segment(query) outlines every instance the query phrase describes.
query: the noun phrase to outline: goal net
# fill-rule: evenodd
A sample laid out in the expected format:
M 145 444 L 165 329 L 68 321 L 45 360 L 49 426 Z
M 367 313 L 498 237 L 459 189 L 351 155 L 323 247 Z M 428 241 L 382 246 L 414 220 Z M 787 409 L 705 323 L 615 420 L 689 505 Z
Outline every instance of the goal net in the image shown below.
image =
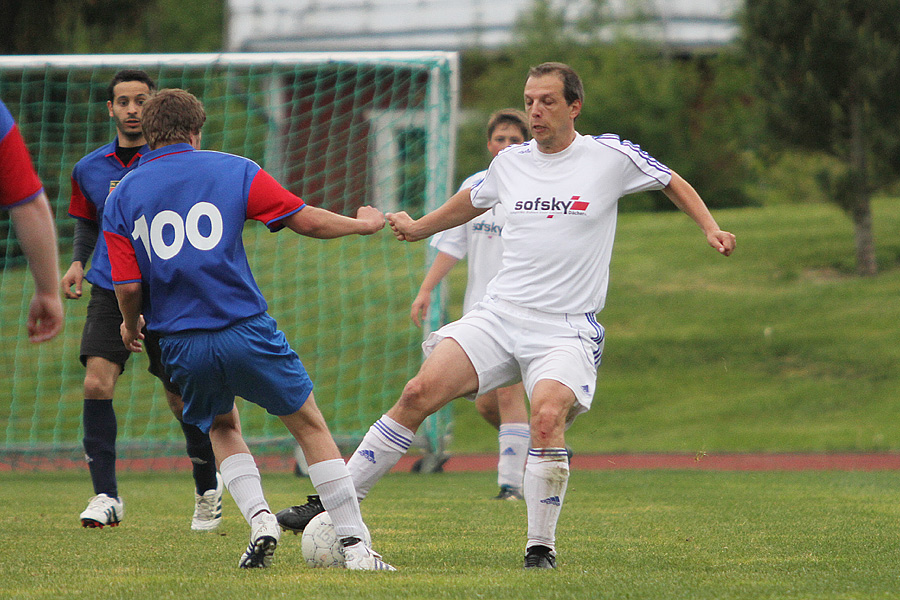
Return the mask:
M 56 215 L 63 273 L 71 262 L 74 221 L 68 214 L 71 169 L 82 156 L 113 139 L 115 132 L 108 114 L 106 88 L 114 73 L 123 67 L 144 69 L 162 87 L 185 88 L 203 101 L 208 117 L 203 132 L 203 148 L 250 157 L 308 203 L 352 216 L 360 205 L 371 204 L 386 212 L 404 209 L 416 217 L 442 203 L 451 193 L 457 95 L 457 56 L 453 53 L 431 52 L 313 53 L 0 57 L 0 96 L 16 118 Z M 274 317 L 315 381 L 315 397 L 342 449 L 351 450 L 369 427 L 393 402 L 421 362 L 422 331 L 411 325 L 408 310 L 428 263 L 427 244 L 400 244 L 388 232 L 326 241 L 303 238 L 286 231 L 273 235 L 259 223 L 247 222 L 244 235 L 249 261 Z M 64 300 L 66 319 L 63 332 L 53 341 L 34 346 L 27 341 L 24 318 L 34 288 L 7 216 L 0 211 L 0 372 L 8 390 L 0 396 L 0 467 L 38 468 L 81 458 L 83 371 L 78 355 L 90 284 L 81 300 Z M 134 354 L 118 382 L 113 403 L 118 417 L 118 457 L 138 460 L 183 456 L 184 439 L 166 404 L 161 384 L 147 372 L 147 358 Z M 291 456 L 293 444 L 281 423 L 256 406 L 238 399 L 244 433 L 256 453 Z M 421 429 L 419 443 L 429 452 L 440 452 L 450 430 L 451 418 L 446 410 L 431 418 Z M 429 329 L 437 326 L 443 310 L 434 305 Z

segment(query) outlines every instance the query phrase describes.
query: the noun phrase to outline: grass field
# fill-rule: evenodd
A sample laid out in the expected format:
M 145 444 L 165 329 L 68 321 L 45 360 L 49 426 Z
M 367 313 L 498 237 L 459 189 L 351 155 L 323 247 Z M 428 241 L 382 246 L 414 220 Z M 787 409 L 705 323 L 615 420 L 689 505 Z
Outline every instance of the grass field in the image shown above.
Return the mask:
M 574 471 L 559 526 L 559 569 L 554 572 L 524 572 L 521 567 L 525 523 L 524 504 L 489 500 L 496 487 L 493 473 L 458 473 L 434 475 L 389 474 L 362 505 L 376 548 L 400 570 L 396 573 L 357 573 L 307 568 L 302 562 L 299 537 L 285 534 L 269 570 L 243 571 L 235 567 L 250 530 L 227 494 L 221 535 L 189 532 L 191 504 L 189 474 L 124 474 L 119 485 L 126 502 L 126 518 L 118 528 L 82 529 L 76 518 L 90 492 L 83 473 L 0 474 L 0 598 L 23 600 L 54 599 L 195 599 L 299 598 L 390 600 L 401 598 L 476 599 L 682 599 L 686 600 L 773 599 L 855 600 L 900 597 L 900 547 L 896 530 L 900 517 L 900 473 L 799 472 L 791 473 L 620 471 Z M 287 474 L 262 474 L 273 509 L 296 503 L 310 485 Z

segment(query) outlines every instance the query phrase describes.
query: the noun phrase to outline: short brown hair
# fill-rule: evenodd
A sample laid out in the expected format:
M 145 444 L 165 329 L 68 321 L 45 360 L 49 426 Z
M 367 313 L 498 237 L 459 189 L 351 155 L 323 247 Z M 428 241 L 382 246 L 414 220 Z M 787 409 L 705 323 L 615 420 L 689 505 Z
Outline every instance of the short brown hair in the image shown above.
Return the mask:
M 571 67 L 563 63 L 555 62 L 546 62 L 530 68 L 527 78 L 544 76 L 550 74 L 556 74 L 563 80 L 563 94 L 567 105 L 571 105 L 575 100 L 584 101 L 584 88 L 579 76 Z
M 151 96 L 143 106 L 143 112 L 141 121 L 144 134 L 149 146 L 154 149 L 166 145 L 177 143 L 189 143 L 191 135 L 199 133 L 206 119 L 206 115 L 202 103 L 193 95 L 183 89 L 163 89 Z
M 510 124 L 519 128 L 522 134 L 523 139 L 529 139 L 529 133 L 526 115 L 521 111 L 514 109 L 502 109 L 492 114 L 488 122 L 487 129 L 487 136 L 490 141 L 495 129 L 502 124 Z

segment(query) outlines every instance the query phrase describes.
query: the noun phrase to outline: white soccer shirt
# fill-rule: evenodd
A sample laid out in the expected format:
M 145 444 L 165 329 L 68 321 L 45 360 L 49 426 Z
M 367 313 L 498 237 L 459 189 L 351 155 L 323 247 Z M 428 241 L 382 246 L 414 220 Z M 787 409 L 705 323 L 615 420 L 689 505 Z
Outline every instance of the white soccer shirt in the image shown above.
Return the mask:
M 486 293 L 487 285 L 500 269 L 503 248 L 501 239 L 502 231 L 506 221 L 505 209 L 499 204 L 482 215 L 462 225 L 440 232 L 433 237 L 430 243 L 434 248 L 459 260 L 468 256 L 467 267 L 467 285 L 463 305 L 463 313 L 468 312 L 474 304 L 482 300 Z M 471 188 L 484 178 L 486 171 L 482 171 L 467 178 L 460 186 L 460 190 Z
M 634 144 L 615 135 L 607 134 L 595 137 L 578 135 L 570 146 L 557 154 L 540 153 L 535 140 L 502 150 L 491 164 L 483 180 L 472 187 L 472 202 L 475 207 L 489 208 L 499 204 L 505 209 L 507 221 L 503 231 L 502 268 L 487 288 L 487 294 L 520 306 L 555 313 L 595 313 L 603 309 L 608 286 L 610 262 L 615 232 L 618 201 L 623 195 L 666 187 L 671 178 L 671 171 Z

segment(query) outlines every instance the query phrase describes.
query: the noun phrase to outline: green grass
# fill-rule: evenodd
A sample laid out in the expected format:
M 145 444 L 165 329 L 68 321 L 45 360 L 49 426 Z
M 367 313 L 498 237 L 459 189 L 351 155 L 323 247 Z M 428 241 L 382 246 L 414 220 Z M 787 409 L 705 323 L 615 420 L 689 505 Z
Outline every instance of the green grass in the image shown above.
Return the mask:
M 0 473 L 0 576 L 0 597 L 20 600 L 111 598 L 327 598 L 385 600 L 400 598 L 583 599 L 844 599 L 897 598 L 900 587 L 896 527 L 900 514 L 900 473 L 823 472 L 573 471 L 558 531 L 559 569 L 555 572 L 524 572 L 521 567 L 525 525 L 524 504 L 489 500 L 496 487 L 493 473 L 457 473 L 437 475 L 390 474 L 377 486 L 362 506 L 377 549 L 400 570 L 396 573 L 362 573 L 310 569 L 302 563 L 299 537 L 283 536 L 272 569 L 247 572 L 235 568 L 250 531 L 227 494 L 221 535 L 189 532 L 191 478 L 185 473 L 123 474 L 119 483 L 126 502 L 126 518 L 118 528 L 83 530 L 76 519 L 91 492 L 84 473 Z M 287 474 L 262 474 L 270 503 L 275 509 L 300 501 L 310 485 Z

